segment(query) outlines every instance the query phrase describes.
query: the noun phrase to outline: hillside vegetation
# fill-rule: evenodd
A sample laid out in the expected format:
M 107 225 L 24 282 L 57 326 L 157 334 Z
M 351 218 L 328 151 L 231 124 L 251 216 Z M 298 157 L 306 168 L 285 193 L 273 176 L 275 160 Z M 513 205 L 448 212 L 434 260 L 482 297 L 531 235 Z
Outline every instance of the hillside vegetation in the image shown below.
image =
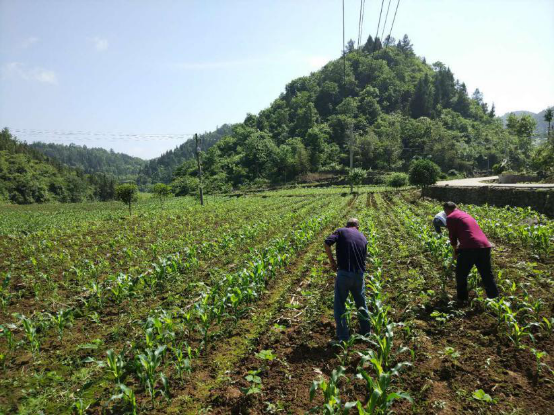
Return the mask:
M 174 149 L 167 152 L 157 158 L 151 160 L 139 169 L 138 185 L 143 187 L 153 183 L 170 183 L 173 177 L 174 171 L 185 162 L 194 159 L 196 146 L 194 139 L 189 139 Z M 215 131 L 199 135 L 200 145 L 201 151 L 206 151 L 223 137 L 232 133 L 232 125 L 225 124 L 215 130 Z
M 534 119 L 536 123 L 536 128 L 534 133 L 540 137 L 546 137 L 548 130 L 548 123 L 545 119 L 545 115 L 548 109 L 548 108 L 538 113 L 527 111 L 516 111 L 504 114 L 501 118 L 506 125 L 508 118 L 511 114 L 520 117 L 524 115 L 527 115 Z M 554 106 L 551 107 L 554 108 Z
M 470 96 L 464 83 L 456 80 L 450 68 L 438 61 L 430 65 L 416 55 L 408 36 L 397 43 L 391 42 L 384 48 L 370 37 L 364 47 L 356 50 L 351 41 L 341 58 L 330 62 L 317 72 L 291 81 L 280 96 L 257 115 L 248 114 L 243 122 L 234 126 L 233 131 L 208 150 L 204 156 L 204 167 L 207 177 L 205 185 L 208 191 L 219 191 L 250 184 L 284 183 L 308 172 L 342 172 L 349 164 L 349 145 L 353 147 L 354 166 L 373 170 L 406 171 L 413 159 L 428 158 L 438 164 L 445 173 L 451 170 L 468 173 L 489 168 L 496 164 L 515 170 L 528 168 L 532 160 L 533 148 L 531 136 L 535 128 L 535 121 L 528 116 L 518 117 L 506 128 L 484 101 L 482 94 L 478 89 Z M 173 186 L 177 194 L 187 194 L 196 188 L 196 164 L 191 160 L 175 171 Z
M 104 174 L 89 175 L 80 170 L 68 167 L 46 156 L 37 150 L 26 144 L 18 142 L 10 133 L 6 127 L 0 133 L 0 201 L 10 202 L 19 204 L 40 203 L 52 201 L 59 202 L 78 202 L 95 199 L 100 200 L 108 200 L 113 198 L 114 194 L 115 179 Z
M 50 143 L 36 142 L 29 145 L 33 148 L 51 158 L 71 167 L 77 168 L 86 173 L 96 173 L 100 172 L 114 176 L 121 180 L 134 180 L 139 172 L 139 169 L 148 162 L 140 158 L 121 153 L 117 153 L 112 150 L 109 151 L 101 148 L 90 148 L 86 146 L 81 146 L 73 144 L 67 145 Z

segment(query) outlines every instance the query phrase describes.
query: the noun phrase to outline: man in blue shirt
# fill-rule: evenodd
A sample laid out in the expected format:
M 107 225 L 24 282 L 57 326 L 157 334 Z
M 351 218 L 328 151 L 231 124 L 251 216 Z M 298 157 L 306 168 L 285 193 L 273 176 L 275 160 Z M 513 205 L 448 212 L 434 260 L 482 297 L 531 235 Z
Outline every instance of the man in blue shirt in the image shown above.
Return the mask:
M 364 271 L 367 254 L 367 239 L 359 230 L 359 220 L 352 218 L 347 221 L 346 228 L 340 228 L 325 239 L 324 247 L 333 270 L 337 271 L 337 276 L 335 281 L 334 310 L 338 342 L 349 341 L 349 329 L 344 316 L 345 312 L 345 305 L 348 294 L 352 293 L 356 306 L 362 334 L 367 335 L 370 330 L 369 317 L 365 297 Z M 331 250 L 332 244 L 336 244 L 336 251 L 337 261 L 336 263 Z

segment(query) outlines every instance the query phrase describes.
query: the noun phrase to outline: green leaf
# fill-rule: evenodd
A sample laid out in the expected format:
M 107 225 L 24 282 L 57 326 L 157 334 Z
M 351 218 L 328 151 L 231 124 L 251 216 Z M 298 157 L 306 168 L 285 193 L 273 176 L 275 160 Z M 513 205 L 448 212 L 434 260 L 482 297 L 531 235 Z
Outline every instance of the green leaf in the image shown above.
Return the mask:
M 482 401 L 484 401 L 488 403 L 492 403 L 495 401 L 494 400 L 491 396 L 486 393 L 481 389 L 474 391 L 472 397 L 477 400 Z

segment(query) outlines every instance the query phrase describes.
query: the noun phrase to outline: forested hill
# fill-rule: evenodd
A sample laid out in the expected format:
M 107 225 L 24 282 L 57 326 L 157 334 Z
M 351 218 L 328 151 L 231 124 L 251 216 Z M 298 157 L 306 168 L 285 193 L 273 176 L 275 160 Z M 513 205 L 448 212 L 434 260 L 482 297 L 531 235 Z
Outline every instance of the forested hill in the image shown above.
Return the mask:
M 36 142 L 29 145 L 33 148 L 39 151 L 49 157 L 69 166 L 80 169 L 86 173 L 95 173 L 100 172 L 114 176 L 121 180 L 134 180 L 139 172 L 140 168 L 147 163 L 145 160 L 122 153 L 117 153 L 100 148 L 89 148 L 86 146 L 80 146 L 73 144 L 67 145 L 48 143 Z
M 542 137 L 546 137 L 548 129 L 548 123 L 545 119 L 545 114 L 548 109 L 544 109 L 544 110 L 538 113 L 534 113 L 529 111 L 516 111 L 504 114 L 501 118 L 506 125 L 507 121 L 510 114 L 513 114 L 517 116 L 528 115 L 532 117 L 537 123 L 535 133 Z M 553 106 L 548 108 L 554 108 Z
M 534 129 L 534 121 L 525 117 L 519 118 L 506 130 L 478 90 L 469 95 L 464 83 L 455 79 L 453 72 L 441 62 L 430 64 L 415 54 L 409 38 L 405 36 L 398 44 L 393 40 L 385 47 L 370 37 L 362 48 L 356 49 L 351 41 L 342 57 L 327 64 L 319 71 L 291 81 L 280 96 L 257 115 L 248 114 L 243 123 L 235 125 L 232 133 L 210 148 L 203 157 L 207 191 L 217 191 L 248 184 L 284 183 L 308 172 L 343 172 L 349 163 L 349 143 L 353 143 L 355 168 L 406 171 L 415 158 L 429 158 L 438 164 L 445 173 L 452 169 L 469 173 L 499 163 L 514 169 L 522 168 L 531 161 L 532 150 L 529 128 Z M 195 189 L 196 168 L 191 160 L 176 171 L 173 186 L 178 195 Z M 350 130 L 354 139 L 349 139 Z
M 141 186 L 159 182 L 166 183 L 170 183 L 172 179 L 174 170 L 186 161 L 195 158 L 195 151 L 196 147 L 194 139 L 189 139 L 174 149 L 169 151 L 158 157 L 147 162 L 139 171 L 138 184 Z M 232 125 L 225 124 L 215 130 L 215 131 L 199 135 L 202 150 L 206 151 L 223 137 L 232 133 Z
M 47 156 L 25 143 L 18 142 L 5 127 L 0 133 L 0 202 L 8 202 L 20 204 L 39 203 L 52 201 L 63 202 L 80 202 L 86 200 L 108 200 L 114 198 L 115 179 L 105 174 L 87 174 L 80 170 L 69 167 Z

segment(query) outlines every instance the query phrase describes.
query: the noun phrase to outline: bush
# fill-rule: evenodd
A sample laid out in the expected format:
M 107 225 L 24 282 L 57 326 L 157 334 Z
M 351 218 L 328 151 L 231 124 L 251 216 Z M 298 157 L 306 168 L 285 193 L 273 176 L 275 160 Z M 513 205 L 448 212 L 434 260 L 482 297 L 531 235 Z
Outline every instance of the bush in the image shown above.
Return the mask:
M 353 191 L 353 187 L 361 185 L 363 181 L 366 177 L 367 175 L 367 171 L 363 169 L 359 168 L 354 168 L 349 171 L 349 172 L 347 176 L 347 181 L 350 186 L 351 190 L 352 193 Z
M 495 175 L 499 175 L 503 173 L 505 170 L 505 166 L 502 164 L 498 163 L 493 165 L 492 170 Z
M 387 185 L 393 187 L 397 188 L 405 186 L 408 184 L 408 175 L 404 173 L 400 172 L 399 172 L 391 174 L 387 180 Z
M 136 185 L 127 183 L 128 184 L 122 184 L 117 186 L 115 191 L 116 193 L 116 198 L 124 203 L 128 205 L 130 215 L 132 215 L 131 205 L 138 200 L 138 189 Z
M 152 188 L 152 192 L 154 196 L 158 198 L 162 204 L 164 200 L 168 197 L 172 195 L 171 189 L 170 186 L 163 183 L 156 183 Z
M 411 166 L 409 172 L 409 181 L 412 185 L 423 188 L 431 185 L 435 184 L 441 173 L 441 171 L 438 165 L 431 161 L 426 159 L 419 159 L 421 160 L 414 161 Z
M 452 169 L 448 171 L 448 176 L 458 176 L 459 174 L 458 170 Z
M 184 196 L 193 194 L 198 193 L 199 179 L 195 176 L 190 176 L 186 175 L 182 176 L 176 178 L 171 184 L 171 189 L 173 193 L 177 196 Z

